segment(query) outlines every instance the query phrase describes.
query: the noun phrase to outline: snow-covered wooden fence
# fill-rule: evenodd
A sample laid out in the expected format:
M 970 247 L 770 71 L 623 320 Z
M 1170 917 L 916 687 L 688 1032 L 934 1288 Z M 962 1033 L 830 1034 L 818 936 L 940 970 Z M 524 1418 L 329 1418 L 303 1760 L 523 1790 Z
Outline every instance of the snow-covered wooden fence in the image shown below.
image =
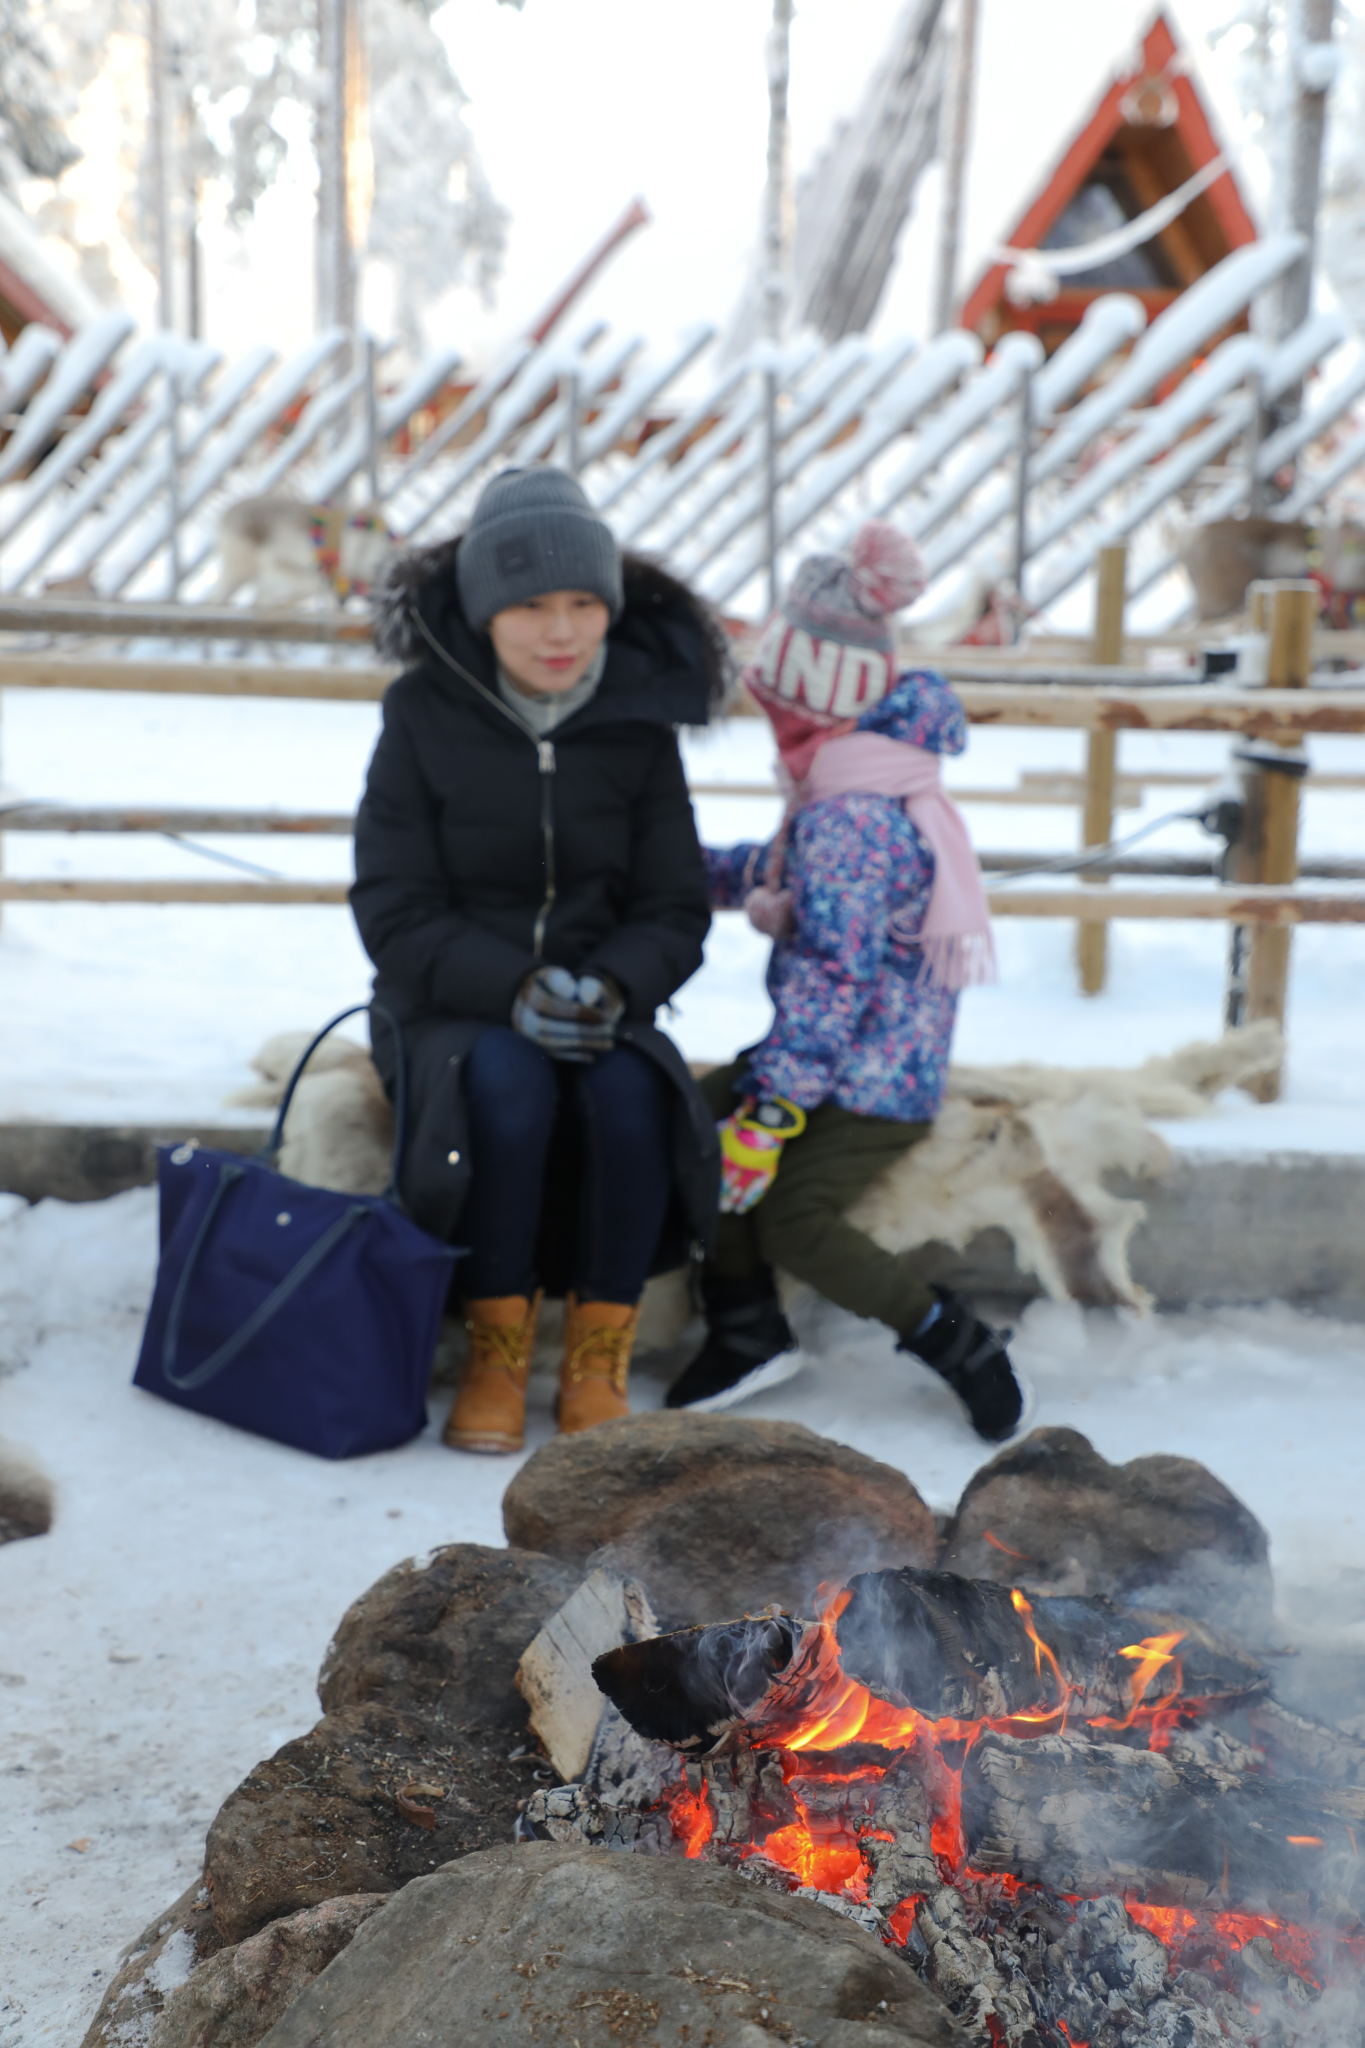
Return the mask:
M 0 404 L 19 421 L 0 453 L 0 592 L 32 595 L 53 582 L 111 598 L 207 597 L 219 518 L 232 501 L 279 490 L 332 503 L 374 481 L 388 525 L 402 539 L 455 529 L 487 476 L 506 463 L 552 458 L 572 466 L 626 543 L 660 554 L 720 604 L 754 614 L 765 587 L 771 533 L 788 567 L 800 549 L 843 543 L 866 515 L 893 516 L 921 541 L 933 580 L 923 611 L 941 610 L 958 591 L 968 616 L 987 591 L 1015 585 L 1025 612 L 1052 605 L 1089 572 L 1098 546 L 1131 542 L 1130 598 L 1169 573 L 1175 559 L 1162 517 L 1176 497 L 1196 518 L 1233 512 L 1290 460 L 1300 468 L 1286 511 L 1296 515 L 1349 488 L 1365 442 L 1350 415 L 1365 393 L 1365 353 L 1337 315 L 1314 316 L 1277 348 L 1230 329 L 1299 256 L 1300 238 L 1281 234 L 1235 252 L 1148 326 L 1138 300 L 1118 292 L 1097 300 L 1076 332 L 1045 362 L 1035 337 L 1007 335 L 987 361 L 975 336 L 953 330 L 924 345 L 849 335 L 827 347 L 810 335 L 707 369 L 712 329 L 696 325 L 663 352 L 594 324 L 569 337 L 512 344 L 433 430 L 431 408 L 460 367 L 454 350 L 439 351 L 377 395 L 366 383 L 383 354 L 331 329 L 281 364 L 265 344 L 226 364 L 208 344 L 134 336 L 124 315 L 105 315 L 62 347 L 31 328 L 0 366 Z M 1300 417 L 1258 442 L 1264 406 L 1320 369 Z M 770 374 L 780 394 L 773 416 L 764 402 Z

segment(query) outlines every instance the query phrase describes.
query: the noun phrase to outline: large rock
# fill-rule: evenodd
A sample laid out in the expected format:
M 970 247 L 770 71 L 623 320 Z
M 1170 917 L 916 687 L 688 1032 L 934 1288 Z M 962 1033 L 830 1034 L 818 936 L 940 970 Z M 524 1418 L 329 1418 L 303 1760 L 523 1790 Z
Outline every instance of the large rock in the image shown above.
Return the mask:
M 213 1927 L 204 1886 L 198 1880 L 131 1945 L 82 2043 L 82 2048 L 254 2048 L 302 1990 L 340 1952 L 366 1918 L 387 1900 L 385 1895 L 340 1898 L 278 1922 L 238 1945 L 225 1947 Z
M 946 1533 L 941 1564 L 948 1571 L 1046 1593 L 1104 1595 L 1122 1604 L 1187 1614 L 1261 1643 L 1272 1626 L 1273 1589 L 1266 1532 L 1240 1500 L 1199 1462 L 1163 1454 L 1140 1458 L 1121 1466 L 1110 1465 L 1079 1432 L 1065 1428 L 1041 1428 L 1005 1450 L 971 1478 Z
M 556 1561 L 516 1551 L 462 1543 L 392 1569 L 348 1609 L 325 1656 L 319 1688 L 326 1718 L 254 1769 L 224 1804 L 209 1830 L 206 1867 L 216 1928 L 234 1943 L 274 1920 L 340 1895 L 391 1890 L 451 1859 L 510 1839 L 521 1806 L 534 1786 L 535 1755 L 512 1762 L 509 1752 L 528 1744 L 528 1709 L 514 1684 L 517 1662 L 530 1641 L 579 1583 L 580 1573 Z M 411 1783 L 439 1788 L 404 1797 Z
M 933 1515 L 903 1473 L 793 1423 L 662 1412 L 635 1416 L 548 1442 L 523 1465 L 504 1495 L 503 1516 L 509 1542 L 577 1564 L 608 1562 L 642 1580 L 658 1615 L 672 1626 L 720 1620 L 771 1603 L 810 1614 L 817 1584 L 863 1570 L 901 1565 L 932 1566 L 936 1556 Z
M 82 2041 L 80 2048 L 146 2048 L 150 2034 L 170 1995 L 200 1963 L 224 1947 L 210 1916 L 208 1894 L 200 1877 L 177 1900 L 157 1915 L 123 1952 L 119 1968 L 107 1986 L 100 2005 Z
M 381 1894 L 334 1898 L 319 1906 L 275 1922 L 247 1940 L 223 1950 L 191 1971 L 185 1982 L 169 1994 L 147 2040 L 147 2048 L 254 2048 L 288 2009 L 291 2003 L 350 1942 L 358 1928 L 388 1900 Z
M 456 1857 L 511 1839 L 520 1807 L 534 1787 L 528 1762 L 508 1760 L 513 1738 L 500 1729 L 439 1732 L 427 1718 L 370 1705 L 330 1715 L 255 1768 L 225 1802 L 208 1831 L 205 1862 L 215 1925 L 225 1940 L 236 1943 L 273 1920 L 341 1895 L 390 1891 Z
M 528 1644 L 580 1583 L 581 1573 L 545 1556 L 472 1544 L 455 1544 L 441 1548 L 420 1564 L 410 1559 L 392 1569 L 349 1608 L 327 1650 L 319 1678 L 319 1696 L 325 1712 L 374 1703 L 433 1714 L 438 1723 L 520 1729 L 526 1725 L 526 1707 L 514 1684 L 517 1664 Z
M 872 2048 L 891 2043 L 950 2048 L 961 2038 L 946 2011 L 906 1965 L 871 1935 L 815 1902 L 769 1892 L 731 1872 L 705 1863 L 637 1857 L 547 1844 L 498 1850 L 472 1857 L 412 1884 L 376 1915 L 265 2037 L 269 2048 L 315 2048 L 323 2041 L 347 2048 L 408 2048 L 419 2040 L 436 2048 L 532 2048 L 532 2044 L 650 2043 L 652 2048 L 771 2048 L 775 2041 L 819 2043 L 821 2048 Z

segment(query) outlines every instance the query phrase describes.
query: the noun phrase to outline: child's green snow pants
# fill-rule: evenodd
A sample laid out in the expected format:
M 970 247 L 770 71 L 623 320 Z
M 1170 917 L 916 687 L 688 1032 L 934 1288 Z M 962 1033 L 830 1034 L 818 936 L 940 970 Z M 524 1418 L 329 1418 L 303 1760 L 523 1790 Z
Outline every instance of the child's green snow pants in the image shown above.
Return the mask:
M 753 1209 L 741 1215 L 721 1215 L 708 1269 L 721 1279 L 756 1279 L 764 1268 L 779 1267 L 837 1305 L 857 1315 L 882 1321 L 904 1338 L 914 1335 L 936 1299 L 915 1268 L 915 1253 L 891 1254 L 846 1219 L 846 1213 L 873 1180 L 928 1134 L 931 1124 L 898 1122 L 855 1113 L 827 1102 L 808 1112 L 805 1132 L 785 1145 L 773 1185 Z M 719 1122 L 731 1113 L 742 1096 L 743 1060 L 705 1074 L 698 1085 Z

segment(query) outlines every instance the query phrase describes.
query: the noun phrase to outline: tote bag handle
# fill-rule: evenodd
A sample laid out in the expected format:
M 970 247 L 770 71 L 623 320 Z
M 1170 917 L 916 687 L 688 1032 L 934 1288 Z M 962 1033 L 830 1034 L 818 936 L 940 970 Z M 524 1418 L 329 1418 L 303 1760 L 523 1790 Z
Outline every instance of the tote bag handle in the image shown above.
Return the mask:
M 220 1178 L 190 1250 L 169 1311 L 162 1349 L 162 1371 L 167 1382 L 182 1393 L 199 1389 L 226 1368 L 267 1325 L 345 1237 L 372 1212 L 367 1202 L 355 1202 L 324 1232 L 235 1333 L 198 1366 L 179 1376 L 175 1369 L 183 1311 L 199 1263 L 218 1212 L 229 1190 L 245 1177 L 245 1168 L 225 1163 L 220 1168 Z
M 315 1035 L 296 1064 L 284 1091 L 270 1139 L 260 1156 L 275 1161 L 281 1149 L 285 1122 L 296 1088 L 314 1051 L 334 1029 L 349 1018 L 367 1010 L 381 1018 L 388 1026 L 394 1040 L 395 1066 L 394 1138 L 389 1184 L 383 1198 L 396 1203 L 399 1198 L 399 1182 L 406 1137 L 407 1084 L 406 1062 L 401 1028 L 397 1020 L 386 1007 L 373 1003 L 352 1005 L 336 1015 Z

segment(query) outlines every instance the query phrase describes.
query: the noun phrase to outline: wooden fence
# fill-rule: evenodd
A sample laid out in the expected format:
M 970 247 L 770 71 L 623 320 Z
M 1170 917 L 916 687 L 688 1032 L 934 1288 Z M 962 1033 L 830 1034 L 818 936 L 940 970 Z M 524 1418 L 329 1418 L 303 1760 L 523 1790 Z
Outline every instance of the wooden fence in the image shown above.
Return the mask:
M 973 724 L 1079 730 L 1088 736 L 1086 776 L 1046 779 L 1066 787 L 1045 800 L 1084 803 L 1084 845 L 1102 848 L 1112 839 L 1114 809 L 1127 795 L 1113 751 L 1122 732 L 1219 732 L 1261 744 L 1243 770 L 1250 832 L 1240 847 L 1232 884 L 1178 888 L 1112 886 L 1106 875 L 1063 887 L 1049 882 L 990 889 L 995 916 L 1075 919 L 1082 986 L 1092 992 L 1103 984 L 1103 932 L 1115 918 L 1221 920 L 1246 936 L 1240 982 L 1229 1001 L 1232 1021 L 1284 1016 L 1290 929 L 1297 923 L 1365 923 L 1365 895 L 1298 888 L 1299 747 L 1308 734 L 1365 734 L 1365 689 L 1308 686 L 1313 655 L 1314 595 L 1308 584 L 1272 585 L 1262 598 L 1270 645 L 1268 687 L 1196 684 L 1121 666 L 1122 565 L 1101 569 L 1101 613 L 1092 663 L 1037 667 L 1025 660 L 946 658 L 940 661 Z M 319 665 L 265 660 L 147 660 L 19 649 L 0 652 L 0 688 L 88 690 L 376 703 L 393 677 L 392 667 L 347 658 Z M 56 605 L 11 601 L 0 607 L 0 631 L 246 640 L 356 642 L 364 622 L 166 606 Z M 0 831 L 344 834 L 352 827 L 344 814 L 200 809 L 47 806 L 17 803 L 0 812 Z M 154 880 L 22 878 L 0 875 L 0 902 L 192 904 L 334 904 L 346 901 L 345 884 L 291 880 Z M 777 794 L 769 784 L 696 783 L 698 796 Z M 1026 783 L 1015 791 L 957 790 L 967 800 L 1038 802 Z M 1318 778 L 1327 785 L 1356 786 L 1356 777 Z M 1000 867 L 1018 866 L 1024 857 L 1003 854 Z M 1291 772 L 1279 773 L 1276 749 Z

